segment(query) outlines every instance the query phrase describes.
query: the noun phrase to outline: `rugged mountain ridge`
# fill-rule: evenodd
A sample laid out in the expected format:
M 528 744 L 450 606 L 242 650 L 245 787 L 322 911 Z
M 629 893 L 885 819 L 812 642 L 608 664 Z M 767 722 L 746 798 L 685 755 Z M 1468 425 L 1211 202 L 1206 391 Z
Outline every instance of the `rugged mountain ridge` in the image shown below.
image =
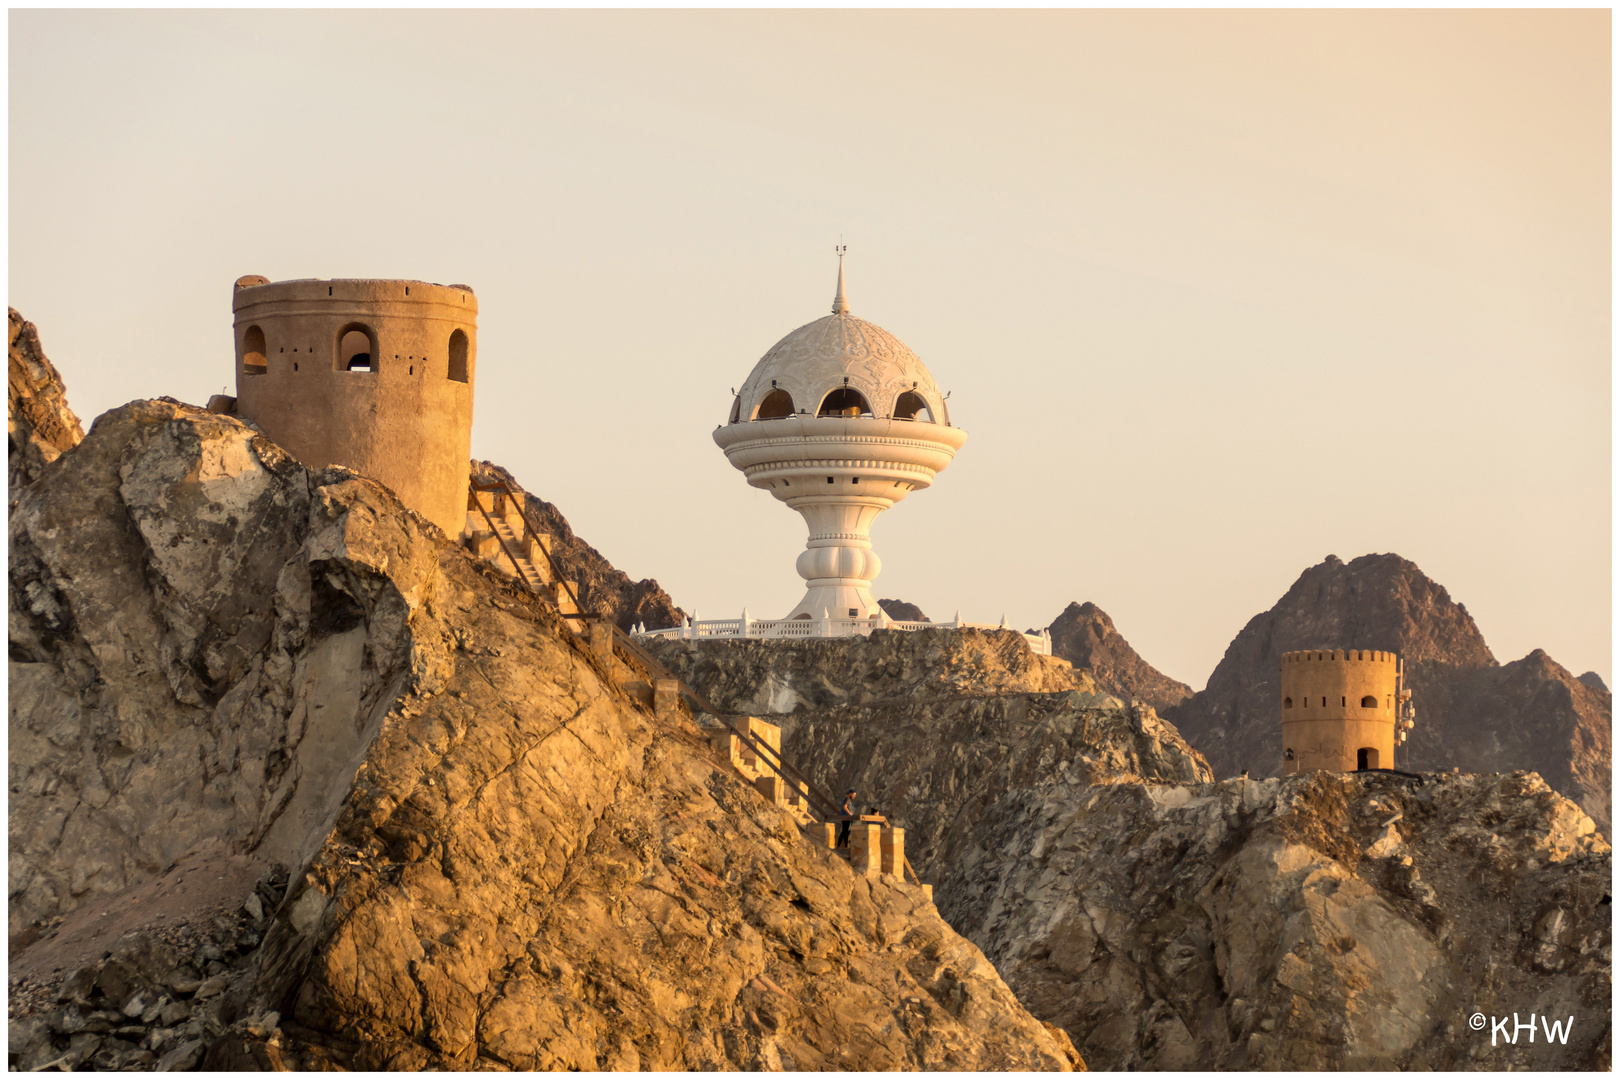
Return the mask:
M 681 670 L 722 709 L 778 705 L 785 754 L 828 792 L 852 787 L 907 829 L 907 850 L 949 923 L 981 947 L 1033 1014 L 1066 1030 L 1093 1069 L 1606 1068 L 1609 1061 L 1610 851 L 1589 817 L 1532 774 L 1431 775 L 1420 782 L 1375 773 L 1214 782 L 1204 759 L 1152 711 L 1095 693 L 1089 672 L 1072 671 L 1073 688 L 1055 689 L 1059 662 L 1030 655 L 1016 635 L 942 629 L 819 642 L 666 641 L 657 645 L 662 662 Z M 1530 1010 L 1577 1024 L 1565 1043 L 1494 1047 L 1464 1023 L 1474 1010 L 1498 1017 Z
M 1142 659 L 1118 631 L 1109 615 L 1090 601 L 1083 604 L 1071 602 L 1050 626 L 1053 654 L 1088 672 L 1102 691 L 1127 701 L 1136 700 L 1160 712 L 1181 702 L 1193 694 L 1191 687 L 1165 676 Z
M 1254 617 L 1235 638 L 1204 689 L 1164 713 L 1207 758 L 1219 776 L 1278 774 L 1282 751 L 1278 709 L 1280 653 L 1291 650 L 1345 648 L 1388 650 L 1401 654 L 1419 716 L 1410 741 L 1398 754 L 1399 767 L 1417 771 L 1457 767 L 1473 772 L 1532 770 L 1584 809 L 1607 835 L 1611 822 L 1612 697 L 1581 682 L 1539 650 L 1513 663 L 1499 666 L 1467 610 L 1412 563 L 1394 554 L 1362 556 L 1347 564 L 1332 556 L 1305 571 L 1273 608 Z
M 631 580 L 628 575 L 617 569 L 595 548 L 575 535 L 567 520 L 554 505 L 527 492 L 505 468 L 486 461 L 473 461 L 472 477 L 479 482 L 502 481 L 526 495 L 526 503 L 538 526 L 553 538 L 552 555 L 567 580 L 576 581 L 578 588 L 578 600 L 584 613 L 610 618 L 625 631 L 639 623 L 651 629 L 678 626 L 684 621 L 684 613 L 654 579 Z
M 917 605 L 896 599 L 880 599 L 878 603 L 880 607 L 891 620 L 898 621 L 912 621 L 925 622 L 930 621 L 926 615 Z
M 466 554 L 375 483 L 340 468 L 310 472 L 241 422 L 171 401 L 142 401 L 112 411 L 22 490 L 11 520 L 10 921 L 25 939 L 13 965 L 13 1060 L 29 1068 L 57 1061 L 117 1068 L 185 1065 L 395 1068 L 1066 1068 L 1078 1062 L 1066 1040 L 1025 1013 L 978 950 L 953 933 L 915 886 L 857 877 L 721 764 L 690 718 L 655 719 L 537 598 Z M 205 841 L 288 870 L 285 888 L 248 889 L 235 937 L 195 941 L 162 909 Z M 150 915 L 87 967 L 19 972 L 19 960 L 71 954 L 71 916 L 95 904 L 128 901 Z

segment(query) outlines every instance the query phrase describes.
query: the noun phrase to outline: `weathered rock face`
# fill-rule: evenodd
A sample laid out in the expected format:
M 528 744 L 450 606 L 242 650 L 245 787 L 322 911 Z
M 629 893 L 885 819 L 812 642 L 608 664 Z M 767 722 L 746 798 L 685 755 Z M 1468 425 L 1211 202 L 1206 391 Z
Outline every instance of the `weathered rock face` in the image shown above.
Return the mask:
M 919 876 L 936 884 L 941 905 L 955 886 L 952 840 L 993 801 L 1055 775 L 1070 775 L 1073 783 L 1109 783 L 1121 777 L 1192 781 L 1211 779 L 1207 764 L 1149 709 L 1125 707 L 1118 699 L 1097 692 L 1089 674 L 1055 658 L 1035 655 L 1016 633 L 944 628 L 805 641 L 668 640 L 651 643 L 657 658 L 721 709 L 766 717 L 781 728 L 784 754 L 830 797 L 855 787 L 861 808 L 877 807 L 907 829 L 906 851 Z
M 103 415 L 80 447 L 48 464 L 37 482 L 24 490 L 10 520 L 10 928 L 14 932 L 145 880 L 206 839 L 256 844 L 296 799 L 305 773 L 342 768 L 325 755 L 338 748 L 324 729 L 318 738 L 320 760 L 301 760 L 297 747 L 315 718 L 331 718 L 333 732 L 349 727 L 386 692 L 402 640 L 364 642 L 350 601 L 327 580 L 343 574 L 342 557 L 297 560 L 310 526 L 312 490 L 309 473 L 237 421 L 167 402 L 138 402 Z M 292 859 L 287 841 L 278 833 L 271 858 Z M 354 480 L 325 475 L 328 498 Z
M 1202 758 L 1152 712 L 1084 691 L 1031 693 L 1029 679 L 980 659 L 977 676 L 998 691 L 978 695 L 957 665 L 972 643 L 927 651 L 929 631 L 901 644 L 877 637 L 809 643 L 662 642 L 658 654 L 729 708 L 777 701 L 793 710 L 768 717 L 782 726 L 784 754 L 828 792 L 852 787 L 906 828 L 909 857 L 953 927 L 982 947 L 1033 1014 L 1067 1030 L 1093 1068 L 1607 1068 L 1609 1052 L 1609 851 L 1589 817 L 1533 775 L 1431 775 L 1422 784 L 1378 773 L 1214 782 Z M 1506 1017 L 1516 1010 L 1577 1023 L 1567 1042 L 1498 1046 L 1465 1025 L 1472 1012 Z M 904 644 L 919 654 L 908 664 L 870 662 Z M 770 681 L 778 669 L 792 680 L 750 693 L 747 678 Z
M 917 605 L 895 599 L 880 599 L 878 603 L 880 607 L 891 620 L 902 622 L 911 621 L 923 622 L 930 621 Z
M 157 893 L 202 838 L 292 872 L 254 950 L 219 951 L 224 977 L 201 1007 L 202 988 L 154 972 L 200 955 L 121 961 L 173 1005 L 174 1049 L 209 1067 L 815 1068 L 1050 1069 L 1078 1063 L 1066 1038 L 1027 1015 L 976 948 L 952 932 L 916 886 L 857 877 L 721 764 L 691 720 L 655 721 L 537 598 L 453 546 L 378 485 L 340 469 L 311 473 L 238 421 L 171 402 L 137 402 L 102 416 L 82 445 L 47 464 L 11 517 L 11 922 L 33 955 L 62 954 L 69 921 L 91 905 Z M 102 1011 L 128 1015 L 121 985 L 50 1015 L 48 1046 L 35 1028 L 20 1033 L 27 1053 L 80 1053 L 137 1066 L 161 1060 L 152 1029 L 168 1022 L 154 999 L 104 1030 L 66 1030 Z M 167 931 L 158 914 L 123 951 L 151 951 Z
M 41 346 L 36 327 L 13 309 L 8 309 L 9 332 L 8 361 L 8 450 L 10 503 L 14 503 L 21 488 L 37 478 L 45 465 L 84 439 L 81 424 L 67 404 L 63 381 Z
M 1018 633 L 943 628 L 912 631 L 878 630 L 865 637 L 789 640 L 728 639 L 654 640 L 647 644 L 663 665 L 695 687 L 718 709 L 741 714 L 785 716 L 799 709 L 893 701 L 910 696 L 938 697 L 956 694 L 986 695 L 1096 690 L 1089 678 L 1061 659 L 1035 655 Z
M 1089 673 L 1101 691 L 1127 701 L 1136 700 L 1158 711 L 1162 711 L 1183 701 L 1194 693 L 1190 687 L 1164 675 L 1143 660 L 1117 630 L 1108 614 L 1089 601 L 1083 604 L 1070 603 L 1049 628 L 1054 654 Z
M 1396 755 L 1399 767 L 1416 771 L 1456 767 L 1475 772 L 1533 770 L 1586 811 L 1606 834 L 1610 826 L 1610 777 L 1612 766 L 1612 698 L 1606 693 L 1582 683 L 1538 650 L 1518 662 L 1499 667 L 1467 611 L 1411 563 L 1394 555 L 1367 555 L 1345 564 L 1333 557 L 1307 570 L 1270 611 L 1255 616 L 1234 640 L 1203 691 L 1165 712 L 1186 738 L 1207 756 L 1220 777 L 1248 770 L 1254 777 L 1280 773 L 1279 659 L 1282 651 L 1335 648 L 1389 650 L 1401 654 L 1419 718 L 1409 743 Z
M 1589 671 L 1578 676 L 1578 681 L 1589 688 L 1604 694 L 1611 692 L 1599 674 L 1593 671 Z
M 478 482 L 502 481 L 526 495 L 526 503 L 536 524 L 550 534 L 553 542 L 552 555 L 562 572 L 564 580 L 577 582 L 580 608 L 587 613 L 609 618 L 627 632 L 638 623 L 654 630 L 680 625 L 686 616 L 654 579 L 634 581 L 615 567 L 593 547 L 575 535 L 568 522 L 555 506 L 527 492 L 505 468 L 488 462 L 473 461 L 472 478 Z
M 1023 790 L 988 809 L 953 853 L 963 884 L 941 891 L 941 909 L 952 924 L 981 946 L 1032 1013 L 1067 1029 L 1092 1067 L 1112 1069 L 1608 1069 L 1610 1063 L 1611 855 L 1588 817 L 1533 775 L 1438 775 L 1419 785 L 1376 774 L 1316 774 L 1279 780 L 1167 785 L 1127 782 L 1070 790 L 1054 783 Z M 1507 1043 L 1467 1024 L 1473 1013 L 1575 1024 L 1565 1042 Z

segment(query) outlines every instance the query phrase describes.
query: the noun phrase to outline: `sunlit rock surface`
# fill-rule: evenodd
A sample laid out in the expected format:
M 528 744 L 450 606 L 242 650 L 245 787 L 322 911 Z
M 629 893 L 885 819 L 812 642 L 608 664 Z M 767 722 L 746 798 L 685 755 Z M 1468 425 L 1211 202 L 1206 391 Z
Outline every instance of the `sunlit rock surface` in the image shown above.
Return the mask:
M 953 928 L 980 946 L 1033 1014 L 1066 1030 L 1093 1069 L 1606 1068 L 1610 1053 L 1610 851 L 1589 816 L 1532 774 L 1394 776 L 1320 773 L 1286 780 L 1214 779 L 1204 759 L 1152 710 L 1093 693 L 1086 673 L 1070 673 L 1076 689 L 1039 692 L 1054 663 L 1017 650 L 1015 636 L 939 630 L 811 643 L 659 642 L 660 657 L 691 675 L 722 709 L 778 704 L 785 753 L 830 793 L 853 787 L 905 828 L 911 860 Z M 1472 1013 L 1504 1018 L 1513 1012 L 1575 1023 L 1565 1042 L 1491 1046 L 1490 1033 L 1467 1026 Z
M 163 400 L 113 409 L 23 491 L 11 520 L 10 922 L 36 971 L 12 970 L 14 1064 L 119 1067 L 818 1069 L 1064 1069 L 1080 1063 L 1066 1037 L 1028 1015 L 979 951 L 947 927 L 918 887 L 857 877 L 723 766 L 689 718 L 658 722 L 630 700 L 539 600 L 453 546 L 377 484 L 340 469 L 310 473 L 239 421 Z M 206 926 L 176 925 L 167 907 L 204 842 L 286 869 L 286 879 L 244 877 L 240 911 Z M 94 904 L 151 915 L 114 946 L 67 971 L 74 914 Z

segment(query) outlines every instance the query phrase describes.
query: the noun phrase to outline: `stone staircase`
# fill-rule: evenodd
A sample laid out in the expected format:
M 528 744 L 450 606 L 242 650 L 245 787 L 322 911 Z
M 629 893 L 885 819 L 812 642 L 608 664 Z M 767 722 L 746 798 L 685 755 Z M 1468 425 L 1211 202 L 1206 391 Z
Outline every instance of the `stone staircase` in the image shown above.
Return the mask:
M 710 734 L 711 743 L 723 759 L 741 776 L 770 802 L 787 810 L 796 819 L 802 831 L 821 826 L 821 818 L 812 810 L 806 785 L 787 781 L 760 758 L 753 748 L 739 736 L 734 728 L 713 729 Z M 734 723 L 775 752 L 779 761 L 781 740 L 780 728 L 753 717 L 738 717 Z
M 462 537 L 463 545 L 474 554 L 509 576 L 515 576 L 533 591 L 541 595 L 556 608 L 574 632 L 583 632 L 584 625 L 574 598 L 578 593 L 577 582 L 557 582 L 551 570 L 551 536 L 531 530 L 525 517 L 522 493 L 506 491 L 482 491 L 470 488 L 466 521 Z

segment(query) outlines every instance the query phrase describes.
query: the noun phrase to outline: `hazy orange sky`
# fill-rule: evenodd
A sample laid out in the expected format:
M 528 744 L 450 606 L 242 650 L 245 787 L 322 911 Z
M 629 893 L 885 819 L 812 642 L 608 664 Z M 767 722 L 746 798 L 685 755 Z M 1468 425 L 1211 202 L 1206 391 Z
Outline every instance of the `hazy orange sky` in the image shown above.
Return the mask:
M 1610 15 L 1607 11 L 630 12 L 626 11 L 11 11 L 9 302 L 35 323 L 84 420 L 133 398 L 167 394 L 197 403 L 233 384 L 230 294 L 235 277 L 405 277 L 472 284 L 481 304 L 473 450 L 560 506 L 578 532 L 633 577 L 653 576 L 700 617 L 780 616 L 801 593 L 802 521 L 733 471 L 709 437 L 753 363 L 780 336 L 829 310 L 838 237 L 848 243 L 851 309 L 909 343 L 952 394 L 952 417 L 972 438 L 938 483 L 877 520 L 878 595 L 916 601 L 931 615 L 1046 626 L 1069 600 L 1095 600 L 1151 664 L 1200 688 L 1236 632 L 1324 555 L 1398 551 L 1464 601 L 1503 663 L 1540 646 L 1568 668 L 1611 676 Z

